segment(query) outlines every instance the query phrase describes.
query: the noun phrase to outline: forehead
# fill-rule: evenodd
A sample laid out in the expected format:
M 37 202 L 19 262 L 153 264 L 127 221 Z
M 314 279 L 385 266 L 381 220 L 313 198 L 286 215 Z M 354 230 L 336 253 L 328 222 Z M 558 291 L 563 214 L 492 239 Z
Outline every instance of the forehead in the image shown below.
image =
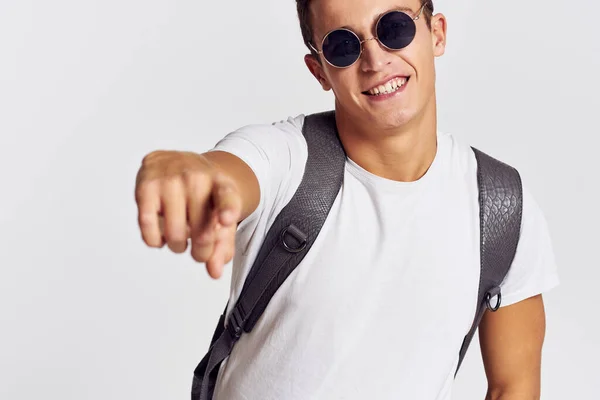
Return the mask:
M 321 38 L 328 32 L 334 29 L 343 27 L 351 29 L 358 33 L 361 33 L 370 31 L 374 22 L 378 19 L 381 14 L 391 10 L 396 10 L 405 11 L 411 14 L 418 11 L 422 4 L 420 0 L 311 0 L 310 10 L 313 32 L 317 38 Z

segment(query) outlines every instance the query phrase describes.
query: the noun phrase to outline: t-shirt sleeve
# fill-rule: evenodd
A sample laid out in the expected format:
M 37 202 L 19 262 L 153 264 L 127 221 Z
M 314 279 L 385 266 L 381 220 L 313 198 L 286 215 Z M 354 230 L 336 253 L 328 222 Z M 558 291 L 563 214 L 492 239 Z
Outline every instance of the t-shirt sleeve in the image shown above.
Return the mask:
M 546 219 L 542 211 L 528 189 L 523 187 L 523 211 L 520 237 L 514 259 L 510 269 L 501 286 L 502 294 L 502 307 L 517 303 L 530 297 L 546 292 L 559 285 L 559 278 L 551 239 Z
M 269 219 L 274 210 L 283 203 L 288 203 L 302 178 L 307 157 L 307 145 L 302 133 L 303 115 L 271 124 L 262 124 L 248 125 L 228 134 L 215 145 L 210 151 L 225 151 L 238 157 L 250 167 L 256 176 L 260 187 L 260 200 L 257 209 L 239 225 L 238 230 L 241 242 L 247 242 L 251 239 L 260 219 Z M 244 243 L 237 243 L 244 247 Z

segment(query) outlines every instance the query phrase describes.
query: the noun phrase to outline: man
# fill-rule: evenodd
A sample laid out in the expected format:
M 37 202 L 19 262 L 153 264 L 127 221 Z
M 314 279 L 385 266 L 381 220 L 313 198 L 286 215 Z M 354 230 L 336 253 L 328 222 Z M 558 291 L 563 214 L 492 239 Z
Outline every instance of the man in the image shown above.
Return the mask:
M 437 131 L 434 58 L 445 54 L 447 19 L 441 14 L 434 14 L 432 1 L 404 0 L 296 0 L 303 36 L 311 54 L 305 56 L 305 63 L 324 90 L 334 91 L 337 129 L 347 155 L 344 183 L 316 243 L 296 270 L 283 283 L 252 332 L 243 336 L 219 371 L 215 399 L 450 399 L 460 346 L 474 318 L 479 276 L 479 213 L 476 160 L 470 148 L 451 135 Z M 303 115 L 270 125 L 250 125 L 231 133 L 205 154 L 158 151 L 147 155 L 137 177 L 136 194 L 142 238 L 149 247 L 167 246 L 175 253 L 186 252 L 190 238 L 192 258 L 205 264 L 211 277 L 220 278 L 223 266 L 234 258 L 230 304 L 234 304 L 270 225 L 299 187 L 307 158 L 307 147 L 302 133 Z M 541 351 L 545 332 L 545 317 L 542 294 L 559 283 L 544 216 L 525 186 L 521 235 L 512 268 L 502 286 L 503 302 L 499 312 L 487 312 L 480 326 L 480 341 L 489 387 L 486 399 L 520 400 L 540 398 Z

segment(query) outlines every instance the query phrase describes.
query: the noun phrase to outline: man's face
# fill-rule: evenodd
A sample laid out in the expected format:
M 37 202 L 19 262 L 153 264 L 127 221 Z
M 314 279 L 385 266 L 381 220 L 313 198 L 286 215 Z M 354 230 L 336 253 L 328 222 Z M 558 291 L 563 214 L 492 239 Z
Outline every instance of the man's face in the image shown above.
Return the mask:
M 434 58 L 444 53 L 446 24 L 443 15 L 439 14 L 433 17 L 431 31 L 428 27 L 426 17 L 422 14 L 416 22 L 416 35 L 411 44 L 400 50 L 394 51 L 386 49 L 376 40 L 369 40 L 363 43 L 363 51 L 359 61 L 347 68 L 337 68 L 328 64 L 321 55 L 321 64 L 308 54 L 305 59 L 308 67 L 326 90 L 332 89 L 336 98 L 336 108 L 354 121 L 383 129 L 403 126 L 424 112 L 426 108 L 433 106 L 435 79 Z M 332 30 L 343 27 L 350 29 L 362 40 L 375 37 L 375 25 L 380 16 L 389 11 L 409 8 L 408 15 L 415 17 L 423 4 L 418 0 L 312 0 L 310 9 L 313 31 L 313 39 L 316 49 L 321 50 L 321 43 L 325 35 Z M 395 78 L 397 84 L 406 79 L 404 86 L 392 95 L 381 96 L 373 95 L 374 89 Z

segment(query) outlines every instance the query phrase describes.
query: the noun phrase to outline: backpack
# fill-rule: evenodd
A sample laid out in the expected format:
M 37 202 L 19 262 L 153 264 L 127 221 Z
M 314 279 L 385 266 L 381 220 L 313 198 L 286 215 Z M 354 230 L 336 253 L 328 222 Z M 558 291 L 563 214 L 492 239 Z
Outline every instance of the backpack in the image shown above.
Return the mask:
M 302 182 L 291 200 L 277 217 L 267 234 L 245 282 L 238 300 L 227 317 L 227 306 L 220 318 L 208 352 L 194 371 L 191 395 L 192 400 L 212 400 L 220 365 L 230 354 L 235 344 L 244 332 L 251 332 L 274 294 L 280 286 L 302 260 L 315 241 L 343 182 L 346 155 L 338 136 L 334 110 L 305 116 L 303 131 L 308 147 L 308 158 Z M 460 352 L 455 377 L 486 309 L 496 312 L 501 304 L 501 285 L 513 261 L 519 238 L 522 215 L 522 185 L 519 173 L 514 168 L 495 159 L 472 147 L 477 160 L 480 212 L 480 278 L 476 311 L 471 329 L 465 337 Z

